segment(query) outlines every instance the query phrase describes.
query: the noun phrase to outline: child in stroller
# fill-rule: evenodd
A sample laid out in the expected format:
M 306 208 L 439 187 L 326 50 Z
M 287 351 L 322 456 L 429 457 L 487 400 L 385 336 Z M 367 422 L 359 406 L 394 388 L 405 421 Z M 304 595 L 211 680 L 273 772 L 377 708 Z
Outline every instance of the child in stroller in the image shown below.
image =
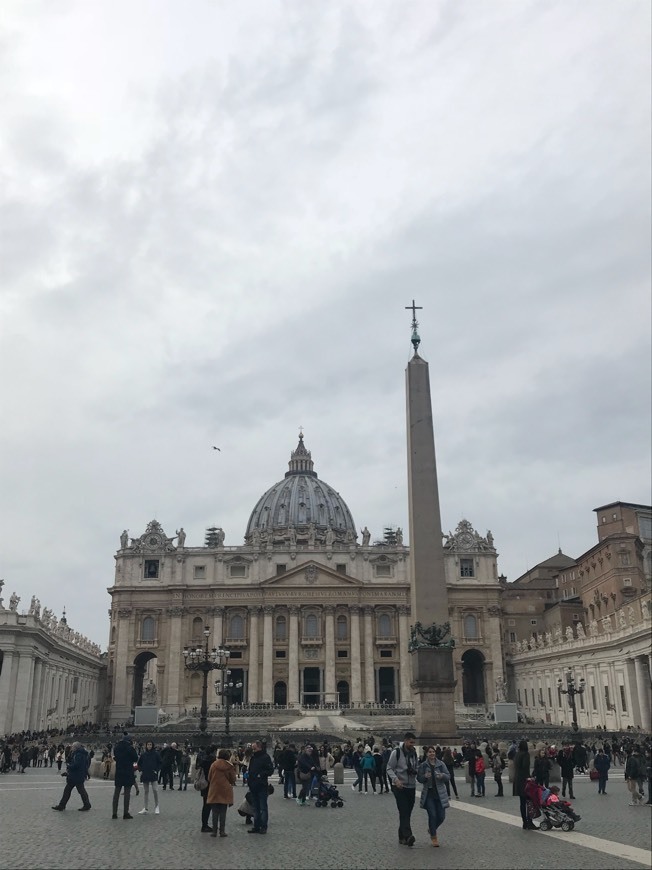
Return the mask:
M 560 828 L 564 831 L 568 831 L 573 830 L 575 823 L 582 817 L 575 813 L 570 803 L 559 798 L 559 788 L 556 786 L 552 786 L 548 789 L 544 789 L 541 796 L 541 809 L 544 817 L 540 824 L 540 830 L 546 831 L 552 828 Z
M 330 804 L 332 808 L 339 808 L 343 807 L 343 800 L 340 796 L 337 788 L 329 783 L 326 772 L 324 772 L 321 777 L 314 776 L 311 788 L 311 794 L 315 799 L 315 807 L 326 807 Z

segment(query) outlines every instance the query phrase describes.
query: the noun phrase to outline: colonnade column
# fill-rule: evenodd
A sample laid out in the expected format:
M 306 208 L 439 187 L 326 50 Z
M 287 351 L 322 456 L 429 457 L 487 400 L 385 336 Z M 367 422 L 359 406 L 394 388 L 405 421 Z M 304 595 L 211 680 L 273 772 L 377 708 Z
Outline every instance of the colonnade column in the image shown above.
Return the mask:
M 116 613 L 117 623 L 117 638 L 113 674 L 113 705 L 127 707 L 126 685 L 124 677 L 128 661 L 128 651 L 131 608 L 119 608 Z M 60 697 L 60 685 L 57 690 L 57 697 Z
M 412 700 L 410 684 L 411 679 L 410 670 L 410 656 L 408 651 L 409 635 L 409 627 L 408 623 L 409 609 L 407 605 L 398 605 L 399 637 L 400 673 L 400 703 L 406 703 Z
M 248 690 L 247 701 L 250 703 L 255 703 L 259 701 L 259 673 L 258 650 L 258 642 L 259 612 L 261 608 L 258 606 L 253 606 L 249 608 L 249 657 L 248 680 Z
M 12 669 L 14 658 L 14 652 L 6 649 L 3 653 L 2 671 L 0 673 L 0 734 L 7 734 L 11 733 L 11 729 L 12 705 L 10 705 L 10 696 Z
M 374 608 L 371 606 L 364 606 L 365 646 L 365 701 L 375 702 L 375 681 L 374 658 L 373 629 L 373 618 Z
M 299 615 L 299 607 L 292 605 L 289 609 L 290 622 L 289 627 L 289 659 L 288 682 L 288 703 L 291 705 L 299 705 L 299 663 L 298 659 L 299 653 L 299 633 L 298 629 Z
M 349 607 L 350 619 L 351 657 L 351 701 L 354 705 L 360 704 L 362 700 L 361 679 L 361 659 L 359 606 L 355 605 Z
M 325 701 L 330 703 L 337 701 L 336 692 L 335 667 L 335 649 L 334 606 L 330 605 L 324 606 L 325 618 Z
M 15 694 L 13 705 L 13 712 L 12 723 L 8 733 L 27 730 L 30 715 L 29 702 L 31 691 L 34 663 L 34 659 L 30 655 L 26 654 L 20 654 L 19 659 L 18 671 Z
M 264 614 L 263 623 L 263 670 L 262 701 L 266 703 L 271 703 L 273 699 L 273 617 L 274 608 L 271 604 L 263 607 Z
M 651 730 L 650 680 L 650 675 L 648 665 L 647 656 L 639 656 L 634 659 L 636 678 L 636 683 L 640 712 L 642 721 L 634 724 L 640 725 L 642 730 L 647 731 Z
M 34 668 L 31 695 L 29 721 L 29 729 L 33 731 L 39 729 L 39 711 L 41 691 L 41 684 L 43 668 L 43 660 L 37 659 L 34 664 Z

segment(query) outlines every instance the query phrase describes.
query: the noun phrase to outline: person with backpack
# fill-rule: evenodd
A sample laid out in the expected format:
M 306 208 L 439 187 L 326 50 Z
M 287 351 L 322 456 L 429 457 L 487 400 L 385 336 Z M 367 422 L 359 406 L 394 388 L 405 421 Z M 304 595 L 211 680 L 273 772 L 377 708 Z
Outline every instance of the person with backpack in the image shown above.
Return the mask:
M 79 792 L 83 803 L 79 811 L 87 811 L 91 809 L 90 801 L 85 786 L 85 782 L 90 776 L 89 772 L 90 758 L 88 753 L 79 741 L 72 744 L 67 766 L 66 775 L 66 784 L 61 798 L 58 804 L 51 808 L 60 811 L 65 809 L 74 787 Z
M 416 841 L 411 828 L 411 815 L 414 807 L 415 799 L 418 764 L 415 746 L 415 734 L 406 731 L 402 744 L 391 752 L 387 767 L 387 774 L 391 784 L 399 815 L 399 825 L 398 834 L 399 844 L 412 847 Z
M 373 793 L 376 794 L 376 766 L 371 749 L 368 749 L 362 757 L 361 764 L 364 780 L 364 792 L 366 796 L 368 793 L 368 779 L 370 780 Z

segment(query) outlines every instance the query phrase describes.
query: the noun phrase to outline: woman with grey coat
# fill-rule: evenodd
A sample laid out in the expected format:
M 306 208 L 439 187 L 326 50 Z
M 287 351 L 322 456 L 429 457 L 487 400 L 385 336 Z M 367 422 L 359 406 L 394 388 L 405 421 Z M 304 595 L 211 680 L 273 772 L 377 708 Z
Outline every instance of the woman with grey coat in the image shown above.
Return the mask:
M 440 846 L 437 835 L 438 829 L 443 823 L 445 819 L 445 811 L 450 805 L 446 786 L 450 779 L 450 774 L 444 762 L 437 758 L 435 748 L 431 745 L 427 750 L 425 760 L 418 766 L 417 779 L 424 787 L 422 791 L 420 802 L 420 807 L 428 812 L 428 824 L 432 845 L 436 847 Z

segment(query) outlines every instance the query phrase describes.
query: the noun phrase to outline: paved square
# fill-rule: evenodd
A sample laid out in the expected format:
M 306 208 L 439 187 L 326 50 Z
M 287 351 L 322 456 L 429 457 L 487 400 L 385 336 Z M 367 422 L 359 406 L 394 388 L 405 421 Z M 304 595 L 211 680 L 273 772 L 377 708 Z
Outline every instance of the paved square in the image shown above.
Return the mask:
M 227 838 L 215 839 L 200 833 L 201 798 L 190 786 L 188 791 L 160 791 L 161 815 L 136 815 L 143 805 L 143 792 L 132 800 L 133 821 L 111 820 L 112 783 L 94 779 L 87 784 L 93 810 L 79 814 L 80 798 L 74 791 L 65 813 L 51 811 L 63 791 L 64 780 L 55 769 L 28 769 L 24 775 L 12 773 L 0 777 L 0 807 L 1 855 L 3 868 L 61 868 L 97 870 L 104 868 L 236 868 L 267 868 L 332 870 L 372 868 L 505 868 L 563 868 L 583 870 L 626 870 L 650 866 L 651 807 L 630 808 L 622 773 L 616 772 L 609 780 L 607 797 L 598 797 L 596 784 L 585 777 L 576 778 L 576 809 L 582 817 L 574 832 L 526 832 L 521 829 L 518 799 L 510 796 L 511 786 L 506 785 L 504 799 L 493 798 L 493 783 L 488 783 L 486 799 L 470 799 L 470 787 L 462 780 L 457 783 L 461 801 L 453 801 L 440 834 L 441 848 L 432 848 L 427 834 L 426 815 L 416 804 L 412 819 L 417 842 L 412 850 L 397 844 L 397 813 L 392 795 L 360 795 L 349 788 L 354 774 L 346 770 L 344 787 L 339 787 L 346 802 L 343 809 L 317 809 L 312 804 L 302 808 L 283 798 L 281 786 L 270 799 L 270 827 L 267 837 L 248 836 L 245 824 L 232 807 L 227 816 Z M 236 786 L 236 802 L 244 796 L 245 788 Z

